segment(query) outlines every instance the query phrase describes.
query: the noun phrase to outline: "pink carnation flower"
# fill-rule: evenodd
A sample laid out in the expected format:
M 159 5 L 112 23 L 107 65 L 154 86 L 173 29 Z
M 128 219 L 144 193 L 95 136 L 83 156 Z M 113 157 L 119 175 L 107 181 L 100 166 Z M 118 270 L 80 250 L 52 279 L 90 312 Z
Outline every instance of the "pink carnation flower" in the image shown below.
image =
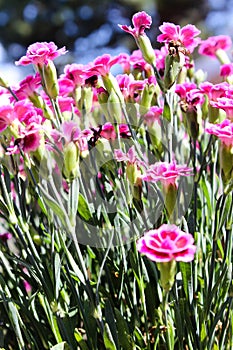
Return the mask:
M 210 37 L 206 40 L 202 41 L 202 42 L 198 50 L 199 54 L 208 56 L 214 58 L 216 57 L 216 54 L 217 50 L 221 49 L 222 50 L 226 50 L 230 48 L 232 44 L 231 38 L 229 36 L 225 35 L 220 35 L 218 36 L 214 36 Z
M 205 130 L 207 133 L 212 134 L 218 137 L 221 141 L 224 144 L 228 147 L 229 147 L 233 146 L 233 121 L 232 123 L 229 119 L 225 119 L 224 121 L 218 124 L 208 124 Z
M 58 49 L 54 42 L 36 42 L 28 47 L 26 54 L 26 56 L 21 57 L 20 60 L 15 62 L 16 65 L 25 65 L 32 64 L 39 65 L 44 66 L 42 65 L 47 65 L 50 60 L 54 60 L 57 57 L 66 53 L 67 52 L 65 48 L 65 47 Z
M 179 176 L 187 176 L 191 175 L 191 173 L 192 169 L 187 167 L 186 165 L 177 165 L 175 161 L 174 161 L 170 163 L 166 162 L 158 162 L 154 164 L 149 167 L 144 175 L 141 176 L 142 180 L 150 182 L 154 182 L 161 181 L 164 187 L 168 187 L 170 185 L 176 186 L 176 181 Z
M 211 106 L 222 109 L 225 111 L 228 118 L 233 121 L 233 102 L 232 98 L 225 97 L 221 97 L 214 101 L 210 101 Z
M 146 30 L 144 29 L 150 29 L 150 27 L 152 23 L 152 18 L 146 12 L 142 11 L 135 14 L 132 18 L 133 28 L 130 26 L 124 25 L 120 25 L 119 23 L 119 27 L 126 32 L 131 34 L 132 35 L 136 38 L 137 38 L 142 35 L 145 35 L 144 31 Z
M 192 53 L 195 48 L 200 42 L 200 38 L 194 38 L 201 33 L 197 28 L 193 25 L 188 24 L 182 28 L 181 29 L 179 25 L 176 25 L 172 23 L 164 22 L 159 28 L 162 33 L 157 38 L 158 42 L 163 42 L 167 44 L 168 44 L 172 41 L 178 42 L 181 44 Z
M 194 244 L 194 240 L 191 234 L 182 231 L 175 225 L 163 224 L 160 228 L 152 230 L 146 232 L 144 236 L 140 238 L 137 242 L 137 250 L 141 253 L 147 256 L 150 260 L 161 263 L 168 262 L 173 260 L 178 261 L 189 262 L 194 259 L 194 255 L 196 251 L 196 247 Z
M 231 75 L 233 75 L 233 63 L 227 63 L 229 64 L 225 64 L 221 65 L 220 70 L 220 76 L 227 77 Z

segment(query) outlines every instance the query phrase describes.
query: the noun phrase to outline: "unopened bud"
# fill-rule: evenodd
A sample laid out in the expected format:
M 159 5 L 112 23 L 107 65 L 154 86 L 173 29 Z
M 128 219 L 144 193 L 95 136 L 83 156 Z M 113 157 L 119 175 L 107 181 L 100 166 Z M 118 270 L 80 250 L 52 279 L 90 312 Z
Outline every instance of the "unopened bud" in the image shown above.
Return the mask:
M 67 178 L 71 180 L 71 179 L 75 178 L 78 174 L 79 156 L 79 151 L 77 145 L 73 142 L 68 143 L 70 144 L 65 145 L 64 150 L 64 173 Z
M 142 34 L 144 35 L 140 35 L 136 38 L 136 42 L 138 46 L 142 53 L 143 57 L 145 60 L 147 62 L 152 65 L 155 65 L 156 57 L 155 58 L 155 53 L 150 40 L 147 36 L 148 35 Z
M 42 70 L 42 77 L 45 89 L 45 91 L 50 98 L 52 99 L 56 99 L 58 95 L 59 91 L 59 87 L 58 83 L 57 76 L 56 68 L 53 62 L 53 61 L 50 60 L 47 64 L 43 65 Z

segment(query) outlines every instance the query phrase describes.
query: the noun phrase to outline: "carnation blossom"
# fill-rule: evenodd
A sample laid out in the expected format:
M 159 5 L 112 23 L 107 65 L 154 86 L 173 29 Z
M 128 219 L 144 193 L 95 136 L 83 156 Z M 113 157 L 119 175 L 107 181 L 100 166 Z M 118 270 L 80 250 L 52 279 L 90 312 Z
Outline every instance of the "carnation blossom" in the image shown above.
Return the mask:
M 224 121 L 218 124 L 208 124 L 205 130 L 207 133 L 212 134 L 218 137 L 221 141 L 224 144 L 228 147 L 229 147 L 233 146 L 233 121 L 232 123 L 229 119 L 225 119 Z
M 145 174 L 141 176 L 142 180 L 150 182 L 154 182 L 161 181 L 164 187 L 168 187 L 170 185 L 176 186 L 176 181 L 179 176 L 187 176 L 191 175 L 192 169 L 188 167 L 185 165 L 177 165 L 175 161 L 174 161 L 170 163 L 166 162 L 158 162 L 154 164 L 151 165 L 147 170 Z
M 214 101 L 210 101 L 211 106 L 224 110 L 228 118 L 233 121 L 233 102 L 232 98 L 226 97 L 221 97 Z
M 168 44 L 173 41 L 178 42 L 184 46 L 191 53 L 193 52 L 195 48 L 200 42 L 200 38 L 195 37 L 201 33 L 196 27 L 196 26 L 189 24 L 185 26 L 181 29 L 179 25 L 176 25 L 172 23 L 164 22 L 159 28 L 162 33 L 157 37 L 157 41 L 159 42 L 163 42 L 167 44 Z
M 137 250 L 141 253 L 145 255 L 151 260 L 159 263 L 163 263 L 168 262 L 173 260 L 178 261 L 189 262 L 193 260 L 196 249 L 194 242 L 193 236 L 189 233 L 184 232 L 175 225 L 163 224 L 160 228 L 151 230 L 146 232 L 137 242 Z
M 39 65 L 43 66 L 48 64 L 48 62 L 53 60 L 57 57 L 66 53 L 67 52 L 65 48 L 65 47 L 58 49 L 54 42 L 36 42 L 28 47 L 26 54 L 27 55 L 22 57 L 17 61 L 14 63 L 17 65 L 26 65 L 30 64 Z
M 137 38 L 141 35 L 145 35 L 145 29 L 150 29 L 150 27 L 152 23 L 152 18 L 146 12 L 142 11 L 135 14 L 132 18 L 133 28 L 130 26 L 124 25 L 120 25 L 119 23 L 119 27 L 126 32 L 131 34 L 132 35 L 136 38 Z
M 231 38 L 229 36 L 225 35 L 221 35 L 217 36 L 214 36 L 210 37 L 206 40 L 203 40 L 200 45 L 198 50 L 199 54 L 211 57 L 212 58 L 216 58 L 216 52 L 221 49 L 222 50 L 226 50 L 230 48 L 232 44 Z
M 233 75 L 233 63 L 229 63 L 221 65 L 220 70 L 220 76 L 227 77 L 231 75 Z

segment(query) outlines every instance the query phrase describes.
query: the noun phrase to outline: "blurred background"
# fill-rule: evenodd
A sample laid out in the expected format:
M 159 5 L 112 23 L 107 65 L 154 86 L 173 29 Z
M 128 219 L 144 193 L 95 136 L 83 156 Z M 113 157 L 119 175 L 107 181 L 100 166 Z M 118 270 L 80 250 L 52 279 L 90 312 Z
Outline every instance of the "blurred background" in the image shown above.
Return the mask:
M 233 0 L 123 0 L 19 0 L 0 0 L 0 76 L 4 75 L 10 82 L 19 80 L 22 69 L 25 77 L 25 67 L 15 67 L 13 62 L 26 53 L 27 46 L 38 41 L 54 41 L 58 47 L 66 46 L 70 53 L 59 59 L 59 64 L 63 65 L 67 63 L 88 63 L 98 56 L 107 53 L 115 55 L 121 52 L 130 52 L 137 48 L 132 36 L 125 33 L 119 28 L 117 24 L 131 24 L 132 15 L 136 12 L 144 10 L 152 16 L 153 20 L 152 28 L 147 33 L 151 40 L 154 48 L 159 47 L 155 39 L 159 33 L 158 26 L 165 21 L 183 25 L 189 23 L 194 24 L 201 30 L 203 39 L 211 35 L 226 34 L 233 36 Z

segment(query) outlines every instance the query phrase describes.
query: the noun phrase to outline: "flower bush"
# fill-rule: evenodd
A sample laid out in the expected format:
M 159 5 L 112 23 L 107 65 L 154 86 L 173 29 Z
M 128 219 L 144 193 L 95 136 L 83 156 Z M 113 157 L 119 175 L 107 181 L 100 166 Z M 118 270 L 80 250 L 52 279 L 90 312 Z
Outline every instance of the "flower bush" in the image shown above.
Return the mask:
M 160 49 L 154 49 L 145 31 L 151 29 L 152 18 L 143 11 L 132 16 L 133 27 L 120 24 L 120 28 L 131 35 L 139 48 L 130 54 L 122 53 L 115 57 L 105 54 L 86 65 L 76 63 L 68 64 L 59 75 L 54 61 L 67 52 L 65 47 L 59 48 L 52 42 L 35 43 L 30 45 L 25 55 L 17 61 L 17 65 L 34 65 L 35 74 L 26 77 L 15 86 L 10 86 L 1 76 L 0 107 L 1 162 L 0 167 L 0 296 L 0 347 L 6 349 L 53 349 L 111 350 L 120 349 L 233 349 L 232 275 L 233 191 L 232 66 L 228 51 L 232 44 L 230 38 L 224 35 L 201 40 L 201 32 L 193 25 L 179 26 L 172 23 L 162 23 L 157 41 L 162 44 Z M 199 54 L 219 60 L 219 82 L 208 82 L 205 72 L 195 69 L 193 54 L 197 50 Z M 116 76 L 111 72 L 114 66 L 121 70 Z

